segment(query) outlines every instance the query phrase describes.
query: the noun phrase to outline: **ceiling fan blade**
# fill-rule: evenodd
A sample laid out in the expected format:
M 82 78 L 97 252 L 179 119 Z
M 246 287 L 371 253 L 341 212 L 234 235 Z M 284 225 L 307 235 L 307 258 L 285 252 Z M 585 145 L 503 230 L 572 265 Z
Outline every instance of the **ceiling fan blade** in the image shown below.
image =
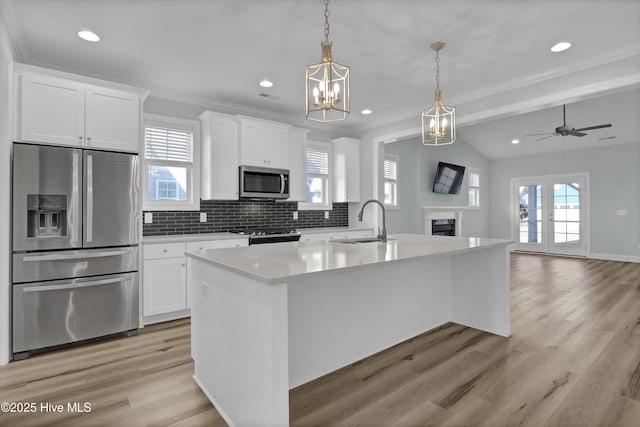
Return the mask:
M 545 133 L 539 133 L 527 134 L 524 136 L 531 136 L 548 135 L 555 135 L 555 133 L 551 133 L 547 132 Z
M 608 128 L 613 126 L 610 124 L 604 124 L 602 125 L 593 126 L 577 129 L 574 130 L 577 132 L 589 130 L 599 129 L 604 128 Z
M 575 131 L 571 131 L 566 133 L 569 135 L 581 137 L 588 135 L 585 133 Z
M 536 139 L 536 141 L 539 141 L 547 139 L 558 135 L 554 133 L 555 134 L 552 134 L 548 136 Z

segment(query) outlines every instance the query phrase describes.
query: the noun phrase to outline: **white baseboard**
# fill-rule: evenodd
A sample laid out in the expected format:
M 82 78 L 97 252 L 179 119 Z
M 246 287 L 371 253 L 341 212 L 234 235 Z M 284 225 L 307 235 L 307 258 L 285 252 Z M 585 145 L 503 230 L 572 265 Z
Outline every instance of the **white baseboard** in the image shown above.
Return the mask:
M 564 257 L 571 257 L 587 259 L 595 259 L 626 262 L 640 263 L 640 256 L 634 256 L 614 254 L 592 253 L 588 256 L 582 257 L 584 256 L 567 255 L 547 253 L 529 251 L 515 250 L 511 249 L 510 252 L 526 253 L 533 254 L 549 256 Z
M 202 382 L 198 378 L 195 373 L 192 377 L 201 390 L 210 401 L 213 405 L 217 411 L 227 424 L 231 427 L 235 427 L 235 425 L 227 414 L 222 410 L 220 406 L 209 392 Z
M 640 263 L 640 256 L 635 256 L 623 255 L 613 254 L 595 253 L 591 253 L 589 258 L 596 259 L 606 260 L 619 261 L 629 262 Z

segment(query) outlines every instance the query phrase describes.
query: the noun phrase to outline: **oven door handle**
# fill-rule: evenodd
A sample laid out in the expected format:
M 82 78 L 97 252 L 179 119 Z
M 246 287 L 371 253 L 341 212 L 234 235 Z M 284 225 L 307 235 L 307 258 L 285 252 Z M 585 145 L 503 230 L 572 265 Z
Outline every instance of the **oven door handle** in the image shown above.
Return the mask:
M 285 178 L 284 174 L 280 174 L 281 184 L 280 193 L 283 194 L 284 194 L 285 188 Z
M 54 254 L 40 255 L 26 256 L 22 258 L 23 262 L 55 261 L 74 260 L 78 259 L 97 258 L 103 257 L 123 255 L 130 254 L 131 250 L 127 248 L 122 250 L 112 251 L 104 251 L 88 253 L 74 254 Z
M 120 276 L 120 277 L 98 280 L 79 283 L 74 283 L 55 285 L 47 285 L 27 287 L 23 288 L 23 293 L 32 292 L 38 292 L 49 291 L 62 290 L 83 288 L 108 284 L 124 282 L 131 279 L 125 276 Z

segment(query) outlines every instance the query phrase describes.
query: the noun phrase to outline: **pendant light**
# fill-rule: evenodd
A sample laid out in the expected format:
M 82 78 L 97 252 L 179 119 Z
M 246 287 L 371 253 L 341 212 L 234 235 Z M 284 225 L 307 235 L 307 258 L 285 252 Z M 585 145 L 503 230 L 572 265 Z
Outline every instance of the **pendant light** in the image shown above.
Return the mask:
M 321 42 L 322 58 L 320 63 L 308 66 L 306 73 L 306 118 L 313 121 L 328 122 L 344 120 L 348 117 L 350 110 L 350 68 L 333 61 L 331 52 L 332 44 L 329 40 L 329 0 L 324 0 L 324 16 L 325 20 L 324 27 L 325 40 Z
M 422 141 L 424 145 L 431 146 L 437 146 L 453 144 L 456 138 L 455 121 L 455 108 L 445 106 L 442 102 L 441 93 L 439 84 L 440 76 L 440 70 L 439 51 L 445 46 L 445 42 L 436 42 L 431 44 L 431 48 L 436 52 L 436 86 L 434 103 L 428 110 L 424 110 L 422 114 Z

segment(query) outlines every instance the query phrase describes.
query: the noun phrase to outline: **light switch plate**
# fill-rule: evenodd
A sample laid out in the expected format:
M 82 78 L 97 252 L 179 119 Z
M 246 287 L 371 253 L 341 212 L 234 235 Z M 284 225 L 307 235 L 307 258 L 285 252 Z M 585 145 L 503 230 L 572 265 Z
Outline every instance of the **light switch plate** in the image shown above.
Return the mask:
M 298 211 L 293 211 L 293 218 L 294 220 L 298 220 Z
M 200 222 L 202 223 L 207 222 L 207 212 L 200 212 Z
M 329 211 L 325 211 L 325 219 L 328 220 L 329 218 Z
M 201 287 L 202 295 L 204 298 L 208 298 L 209 296 L 209 284 L 205 282 L 201 282 Z
M 144 215 L 144 222 L 145 224 L 149 224 L 153 223 L 153 213 L 151 212 L 145 212 Z

